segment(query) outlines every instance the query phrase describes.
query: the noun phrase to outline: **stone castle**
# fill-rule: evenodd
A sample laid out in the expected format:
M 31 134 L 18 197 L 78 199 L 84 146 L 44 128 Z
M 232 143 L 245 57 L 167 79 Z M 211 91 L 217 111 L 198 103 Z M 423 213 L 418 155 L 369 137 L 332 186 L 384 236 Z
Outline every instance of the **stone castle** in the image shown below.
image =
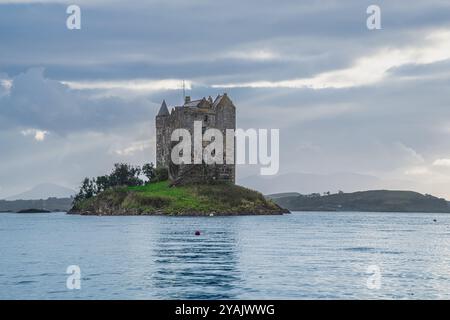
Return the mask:
M 171 142 L 171 135 L 173 130 L 181 128 L 187 129 L 190 133 L 193 140 L 194 122 L 195 121 L 201 121 L 203 134 L 208 128 L 214 128 L 220 130 L 225 137 L 226 128 L 236 130 L 236 109 L 233 103 L 226 93 L 222 95 L 217 96 L 214 100 L 210 97 L 197 100 L 191 100 L 190 97 L 186 97 L 183 106 L 175 106 L 170 113 L 164 100 L 156 117 L 156 164 L 157 168 L 167 168 L 169 173 L 169 178 L 173 184 L 179 184 L 201 182 L 220 181 L 235 182 L 235 164 L 226 164 L 226 149 L 223 154 L 224 159 L 223 164 L 184 164 L 176 165 L 171 160 L 171 150 L 179 142 Z M 192 140 L 190 145 L 194 145 Z

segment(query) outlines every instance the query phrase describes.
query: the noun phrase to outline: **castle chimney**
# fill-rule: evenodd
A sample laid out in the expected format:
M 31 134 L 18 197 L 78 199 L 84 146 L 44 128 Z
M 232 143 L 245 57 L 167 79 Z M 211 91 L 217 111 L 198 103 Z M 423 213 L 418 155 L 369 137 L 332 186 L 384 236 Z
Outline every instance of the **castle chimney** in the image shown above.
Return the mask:
M 190 96 L 186 96 L 185 99 L 185 104 L 189 103 L 191 100 Z

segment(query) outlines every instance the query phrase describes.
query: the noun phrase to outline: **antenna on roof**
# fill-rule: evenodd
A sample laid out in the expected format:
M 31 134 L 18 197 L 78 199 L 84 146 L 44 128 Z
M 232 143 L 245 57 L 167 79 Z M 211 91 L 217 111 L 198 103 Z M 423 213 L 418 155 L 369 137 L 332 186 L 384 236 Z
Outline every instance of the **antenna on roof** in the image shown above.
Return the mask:
M 184 78 L 182 82 L 183 94 L 183 104 L 185 101 L 186 96 L 185 93 L 185 82 Z

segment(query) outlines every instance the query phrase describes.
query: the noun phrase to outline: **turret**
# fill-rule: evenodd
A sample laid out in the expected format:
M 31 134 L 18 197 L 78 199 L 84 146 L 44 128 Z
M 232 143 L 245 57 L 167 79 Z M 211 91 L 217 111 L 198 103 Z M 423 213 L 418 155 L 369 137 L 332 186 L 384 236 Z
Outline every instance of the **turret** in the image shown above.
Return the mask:
M 167 157 L 169 156 L 168 151 L 168 147 L 167 134 L 169 118 L 170 114 L 167 107 L 165 100 L 163 100 L 162 104 L 156 117 L 156 167 L 168 167 Z
M 165 101 L 164 99 L 157 115 L 158 116 L 168 116 L 169 114 L 169 112 Z

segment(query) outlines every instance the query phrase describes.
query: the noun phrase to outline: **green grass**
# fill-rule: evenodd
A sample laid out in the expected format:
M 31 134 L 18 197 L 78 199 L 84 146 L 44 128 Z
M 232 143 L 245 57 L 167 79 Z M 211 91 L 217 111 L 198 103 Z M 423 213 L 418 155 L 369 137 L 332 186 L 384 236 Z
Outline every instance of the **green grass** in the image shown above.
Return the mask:
M 134 187 L 129 187 L 128 189 L 142 195 L 145 199 L 153 199 L 158 198 L 167 200 L 167 204 L 164 208 L 164 211 L 170 213 L 178 213 L 187 210 L 204 212 L 210 207 L 210 203 L 204 199 L 197 197 L 192 186 L 184 186 L 170 187 L 168 181 L 161 182 L 153 183 L 144 186 Z
M 123 212 L 131 214 L 149 214 L 156 213 L 172 215 L 218 213 L 222 214 L 257 213 L 280 210 L 278 206 L 270 200 L 266 200 L 261 193 L 242 187 L 226 183 L 204 184 L 197 184 L 178 186 L 171 186 L 167 180 L 142 186 L 134 187 L 123 187 L 107 190 L 91 199 L 85 200 L 75 205 L 75 210 L 93 212 L 93 214 L 100 213 L 111 214 Z

